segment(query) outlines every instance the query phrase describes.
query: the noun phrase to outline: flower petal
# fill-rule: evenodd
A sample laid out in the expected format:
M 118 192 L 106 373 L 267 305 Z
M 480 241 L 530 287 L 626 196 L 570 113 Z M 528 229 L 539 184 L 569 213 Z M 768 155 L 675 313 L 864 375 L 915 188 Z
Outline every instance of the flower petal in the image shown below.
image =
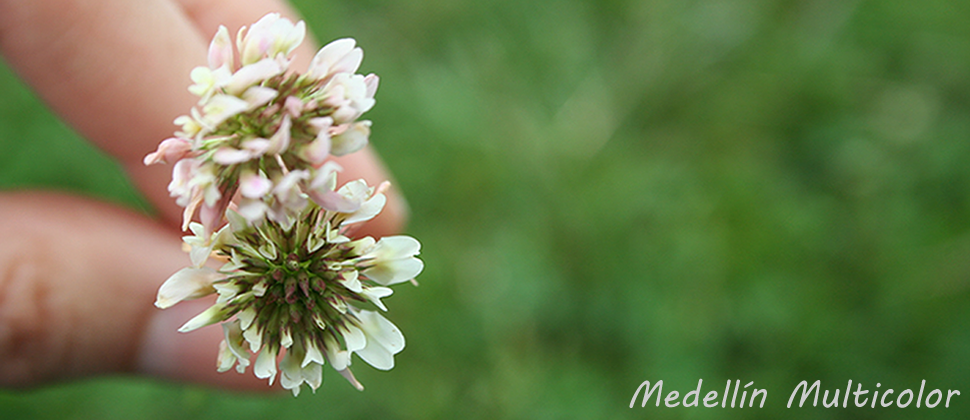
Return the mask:
M 224 320 L 228 311 L 226 306 L 222 304 L 215 304 L 206 310 L 191 319 L 178 329 L 179 332 L 187 332 L 206 326 L 219 322 Z
M 224 65 L 233 66 L 233 48 L 230 36 L 226 27 L 222 25 L 220 25 L 210 44 L 208 54 L 208 64 L 209 68 L 214 69 L 218 68 Z
M 181 269 L 164 282 L 159 289 L 155 305 L 162 309 L 170 307 L 183 300 L 199 298 L 214 293 L 215 289 L 212 286 L 213 282 L 224 277 L 216 271 L 207 267 L 195 268 L 190 268 Z
M 306 342 L 306 353 L 304 358 L 300 366 L 304 368 L 311 363 L 316 363 L 321 365 L 325 363 L 325 359 L 323 354 L 317 346 L 312 342 Z
M 269 345 L 261 350 L 255 362 L 253 370 L 255 375 L 256 376 L 261 379 L 269 378 L 269 383 L 271 386 L 277 373 L 276 358 L 276 352 L 272 350 Z
M 403 335 L 397 327 L 378 312 L 366 310 L 362 310 L 356 314 L 361 323 L 360 326 L 367 336 L 369 344 L 375 341 L 393 354 L 397 354 L 405 348 L 405 339 Z
M 239 190 L 242 196 L 247 198 L 258 199 L 269 193 L 273 186 L 272 182 L 261 173 L 249 172 L 245 172 L 240 176 L 239 183 Z
M 363 348 L 366 346 L 366 338 L 364 333 L 358 327 L 351 325 L 347 325 L 340 329 L 345 341 L 348 352 L 354 352 Z
M 306 76 L 315 79 L 324 79 L 335 73 L 332 69 L 338 62 L 344 61 L 343 68 L 349 68 L 349 64 L 353 64 L 352 60 L 342 60 L 355 49 L 356 41 L 350 37 L 333 41 L 321 48 L 313 58 L 307 72 Z M 356 66 L 348 72 L 356 72 Z M 360 64 L 358 60 L 357 66 Z
M 363 270 L 362 273 L 372 280 L 380 284 L 387 286 L 408 281 L 416 277 L 424 269 L 424 263 L 420 259 L 414 258 L 387 261 L 369 268 Z
M 359 293 L 383 311 L 387 311 L 386 307 L 380 299 L 389 296 L 393 294 L 393 290 L 389 288 L 385 287 L 376 286 L 366 288 Z

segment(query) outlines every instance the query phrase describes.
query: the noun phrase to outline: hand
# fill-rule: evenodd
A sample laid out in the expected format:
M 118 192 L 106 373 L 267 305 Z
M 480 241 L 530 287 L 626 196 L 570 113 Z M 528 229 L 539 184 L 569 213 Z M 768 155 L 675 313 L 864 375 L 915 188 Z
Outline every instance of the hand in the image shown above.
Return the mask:
M 51 192 L 6 192 L 0 198 L 0 386 L 26 386 L 83 376 L 113 372 L 135 372 L 160 377 L 236 388 L 267 389 L 265 382 L 250 375 L 215 372 L 216 354 L 223 333 L 216 325 L 185 335 L 175 331 L 188 319 L 205 309 L 212 302 L 186 302 L 162 312 L 152 305 L 159 284 L 189 262 L 179 243 L 181 212 L 165 189 L 171 178 L 171 165 L 144 166 L 141 159 L 176 129 L 171 120 L 189 110 L 197 99 L 187 91 L 190 69 L 205 64 L 208 41 L 221 23 L 233 33 L 272 10 L 297 20 L 289 6 L 276 0 L 152 0 L 133 2 L 127 0 L 19 2 L 0 0 L 0 53 L 49 106 L 82 135 L 119 160 L 141 192 L 159 211 L 158 220 L 86 198 Z M 371 186 L 390 178 L 372 150 L 368 149 L 340 158 L 343 180 L 365 178 Z M 392 190 L 382 214 L 362 228 L 360 235 L 384 236 L 400 229 L 407 215 L 402 198 Z M 297 50 L 294 66 L 305 68 L 317 47 L 311 40 Z

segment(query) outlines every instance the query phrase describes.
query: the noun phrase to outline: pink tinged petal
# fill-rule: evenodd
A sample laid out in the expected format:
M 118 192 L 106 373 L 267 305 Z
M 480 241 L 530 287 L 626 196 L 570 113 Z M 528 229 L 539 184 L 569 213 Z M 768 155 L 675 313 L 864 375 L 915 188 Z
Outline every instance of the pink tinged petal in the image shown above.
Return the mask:
M 333 107 L 337 108 L 332 115 L 335 121 L 342 123 L 351 121 L 361 114 L 372 108 L 375 103 L 373 97 L 368 96 L 368 86 L 364 76 L 356 74 L 341 73 L 334 76 L 324 89 L 326 97 L 324 102 Z
M 247 198 L 258 199 L 269 193 L 273 186 L 272 182 L 261 173 L 248 172 L 241 174 L 240 179 L 239 190 L 242 196 Z
M 155 152 L 148 154 L 144 159 L 144 164 L 149 165 L 157 163 L 162 163 L 175 162 L 187 156 L 191 149 L 191 143 L 186 139 L 173 137 L 162 141 Z
M 343 213 L 347 213 L 355 211 L 360 207 L 360 203 L 349 200 L 345 197 L 334 191 L 327 190 L 323 191 L 312 190 L 307 192 L 307 195 L 318 205 L 325 210 Z
M 268 209 L 268 205 L 261 201 L 257 200 L 246 200 L 238 206 L 238 214 L 243 217 L 248 224 L 254 224 L 263 218 Z
M 191 222 L 191 219 L 199 205 L 203 202 L 203 197 L 201 193 L 195 190 L 188 204 L 183 211 L 183 220 L 182 231 L 186 230 Z
M 366 120 L 347 125 L 343 129 L 332 135 L 331 142 L 331 153 L 335 156 L 341 156 L 358 151 L 367 145 L 370 133 L 371 122 Z
M 210 235 L 218 228 L 222 221 L 226 210 L 232 197 L 228 195 L 223 195 L 215 205 L 211 206 L 207 204 L 203 205 L 200 210 L 200 221 L 204 229 L 204 236 L 208 237 Z
M 289 146 L 291 134 L 290 130 L 292 125 L 291 120 L 289 115 L 284 115 L 280 126 L 274 135 L 269 140 L 269 146 L 266 153 L 275 154 L 279 154 L 284 152 L 287 148 Z
M 338 373 L 342 375 L 346 379 L 359 391 L 363 391 L 364 389 L 363 385 L 356 379 L 350 369 L 344 369 L 342 370 L 338 370 Z
M 252 151 L 236 149 L 228 146 L 218 148 L 213 154 L 212 157 L 215 162 L 222 165 L 231 165 L 249 161 L 253 156 Z
M 331 161 L 326 163 L 316 170 L 311 172 L 311 176 L 310 189 L 317 190 L 334 190 L 336 186 L 337 179 L 336 181 L 337 172 L 341 171 L 342 167 L 336 163 Z
M 269 383 L 271 386 L 277 373 L 276 360 L 276 353 L 268 346 L 262 349 L 256 359 L 253 370 L 256 377 L 263 379 L 269 378 Z
M 294 96 L 288 96 L 284 102 L 284 109 L 288 112 L 291 117 L 296 118 L 302 114 L 304 105 L 302 100 Z
M 300 157 L 309 163 L 314 167 L 319 167 L 324 164 L 331 151 L 331 139 L 329 133 L 326 131 L 320 131 L 317 135 L 315 139 L 303 148 L 300 153 Z
M 351 325 L 346 325 L 341 330 L 343 336 L 347 347 L 347 351 L 351 353 L 364 348 L 366 345 L 366 338 L 363 332 L 358 327 Z
M 366 87 L 366 92 L 365 96 L 372 99 L 375 95 L 378 88 L 379 81 L 379 77 L 374 73 L 368 75 L 364 78 L 364 82 Z
M 221 24 L 210 44 L 208 52 L 208 64 L 209 68 L 215 69 L 225 65 L 233 67 L 233 50 L 232 41 L 226 27 Z
M 240 60 L 243 65 L 254 63 L 262 58 L 269 47 L 269 41 L 263 39 L 266 29 L 270 24 L 270 22 L 280 18 L 279 13 L 271 13 L 266 15 L 255 23 L 248 30 L 244 25 L 237 33 L 237 47 L 241 55 Z
M 307 72 L 307 76 L 316 79 L 323 79 L 332 74 L 331 69 L 336 63 L 353 50 L 356 44 L 355 40 L 351 38 L 344 38 L 332 42 L 321 48 L 313 58 Z M 357 71 L 355 69 L 350 72 Z
M 189 158 L 185 158 L 180 160 L 173 166 L 172 179 L 168 186 L 169 191 L 171 196 L 179 198 L 178 204 L 184 206 L 188 203 L 188 183 L 192 176 L 196 163 L 195 159 Z
M 337 109 L 348 106 L 350 101 L 346 99 L 346 87 L 342 84 L 332 81 L 324 87 L 326 95 L 322 101 L 322 105 Z M 334 115 L 333 119 L 337 119 Z
M 301 21 L 294 25 L 290 20 L 283 18 L 277 13 L 271 13 L 258 20 L 246 33 L 244 26 L 237 35 L 237 46 L 241 54 L 241 60 L 244 65 L 255 62 L 264 57 L 273 57 L 280 54 L 289 55 L 304 39 L 306 30 L 305 24 Z
M 362 204 L 358 210 L 353 213 L 342 222 L 343 225 L 351 224 L 366 221 L 371 219 L 380 213 L 386 203 L 386 197 L 382 194 L 377 194 Z
M 268 103 L 276 97 L 278 93 L 275 89 L 273 89 L 261 86 L 251 86 L 242 94 L 242 98 L 249 104 L 248 110 L 253 110 Z
M 258 157 L 264 155 L 269 148 L 271 142 L 267 139 L 261 138 L 255 138 L 243 141 L 242 145 L 244 149 L 250 152 L 254 157 Z
M 389 288 L 385 287 L 375 286 L 363 290 L 360 294 L 379 308 L 384 311 L 388 311 L 386 307 L 380 299 L 389 296 L 393 294 L 393 290 Z
M 299 183 L 309 178 L 310 176 L 310 172 L 306 170 L 292 170 L 278 180 L 273 190 L 274 195 L 276 195 L 279 200 L 284 201 L 291 199 L 295 195 L 300 195 Z
M 222 321 L 225 317 L 229 310 L 226 305 L 220 304 L 215 304 L 185 323 L 178 331 L 183 333 L 187 332 Z
M 170 307 L 183 300 L 199 298 L 214 293 L 215 289 L 212 286 L 213 282 L 222 278 L 223 276 L 214 270 L 206 267 L 201 268 L 184 268 L 180 270 L 167 279 L 159 289 L 155 305 L 162 309 Z
M 318 131 L 326 131 L 330 129 L 333 124 L 333 119 L 329 117 L 317 117 L 308 120 L 307 123 L 314 129 Z
M 226 92 L 232 95 L 239 95 L 251 86 L 259 84 L 266 80 L 283 73 L 284 69 L 277 60 L 267 58 L 251 64 L 245 65 L 234 73 L 225 85 Z

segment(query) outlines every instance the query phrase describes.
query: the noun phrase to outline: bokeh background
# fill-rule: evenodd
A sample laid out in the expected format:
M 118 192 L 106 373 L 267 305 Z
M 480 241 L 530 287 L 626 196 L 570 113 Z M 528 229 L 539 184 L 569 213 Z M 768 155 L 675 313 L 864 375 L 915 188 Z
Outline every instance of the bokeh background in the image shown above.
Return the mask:
M 967 418 L 970 406 L 970 2 L 955 0 L 690 0 L 424 0 L 294 1 L 320 40 L 355 36 L 367 54 L 362 69 L 382 76 L 372 139 L 409 199 L 414 214 L 408 232 L 422 240 L 426 268 L 419 289 L 401 286 L 388 302 L 390 317 L 407 334 L 408 346 L 389 373 L 361 364 L 356 374 L 369 389 L 360 394 L 329 370 L 318 394 L 257 396 L 130 377 L 99 378 L 27 391 L 0 390 L 0 418 L 466 419 Z M 116 164 L 57 121 L 4 66 L 0 70 L 0 182 L 2 188 L 48 187 L 88 194 L 150 212 Z M 844 388 L 847 381 L 915 389 L 924 378 L 930 388 L 962 390 L 950 408 L 784 408 L 790 392 L 800 380 L 818 380 L 827 388 Z M 762 409 L 628 407 L 640 382 L 660 380 L 683 394 L 703 378 L 705 390 L 721 390 L 727 379 L 739 379 L 770 391 Z

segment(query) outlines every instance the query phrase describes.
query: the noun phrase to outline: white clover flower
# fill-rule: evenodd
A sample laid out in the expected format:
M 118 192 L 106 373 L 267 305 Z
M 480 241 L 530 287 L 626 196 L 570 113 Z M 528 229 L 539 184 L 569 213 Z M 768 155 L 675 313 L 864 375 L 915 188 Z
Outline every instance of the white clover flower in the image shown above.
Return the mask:
M 387 311 L 381 299 L 394 293 L 385 286 L 419 274 L 422 265 L 416 257 L 419 246 L 412 238 L 399 236 L 375 240 L 368 237 L 352 242 L 340 232 L 345 228 L 339 215 L 309 204 L 288 226 L 267 218 L 254 225 L 238 220 L 206 239 L 198 224 L 192 225 L 196 235 L 184 238 L 193 250 L 193 268 L 184 269 L 173 275 L 159 291 L 159 306 L 169 307 L 181 300 L 217 293 L 221 296 L 214 305 L 187 322 L 179 331 L 185 332 L 222 322 L 225 334 L 217 362 L 218 371 L 226 371 L 234 365 L 241 373 L 251 362 L 249 351 L 257 354 L 253 367 L 256 376 L 274 382 L 278 373 L 281 385 L 297 394 L 304 382 L 314 390 L 322 383 L 321 366 L 328 363 L 355 386 L 360 386 L 349 370 L 353 353 L 377 369 L 386 370 L 394 366 L 393 357 L 405 347 L 405 340 L 399 329 L 376 311 L 366 309 L 366 304 Z M 218 270 L 203 268 L 198 258 L 203 255 L 218 255 L 227 262 Z
M 236 56 L 227 28 L 220 26 L 209 46 L 207 65 L 193 69 L 190 91 L 200 97 L 199 105 L 174 121 L 181 128 L 173 139 L 167 140 L 144 159 L 146 164 L 177 162 L 169 190 L 184 208 L 183 227 L 197 214 L 209 232 L 222 224 L 219 212 L 230 204 L 227 200 L 236 200 L 235 205 L 248 221 L 254 221 L 268 214 L 276 221 L 286 221 L 284 216 L 302 211 L 304 194 L 326 209 L 343 212 L 354 211 L 360 203 L 350 203 L 339 194 L 316 183 L 316 171 L 324 166 L 330 156 L 343 156 L 362 149 L 369 141 L 371 121 L 355 121 L 374 105 L 374 96 L 379 81 L 376 75 L 355 75 L 364 55 L 353 39 L 341 39 L 328 44 L 317 53 L 305 75 L 287 74 L 288 57 L 305 36 L 304 22 L 295 24 L 277 14 L 269 14 L 248 29 L 241 29 L 236 40 L 241 66 L 237 68 L 233 61 Z M 290 172 L 311 170 L 311 176 L 295 184 L 300 190 L 287 189 L 287 195 L 276 189 L 257 189 L 264 194 L 258 198 L 249 194 L 240 199 L 231 197 L 243 174 L 261 173 L 275 184 L 285 179 Z M 257 190 L 248 187 L 247 194 Z

